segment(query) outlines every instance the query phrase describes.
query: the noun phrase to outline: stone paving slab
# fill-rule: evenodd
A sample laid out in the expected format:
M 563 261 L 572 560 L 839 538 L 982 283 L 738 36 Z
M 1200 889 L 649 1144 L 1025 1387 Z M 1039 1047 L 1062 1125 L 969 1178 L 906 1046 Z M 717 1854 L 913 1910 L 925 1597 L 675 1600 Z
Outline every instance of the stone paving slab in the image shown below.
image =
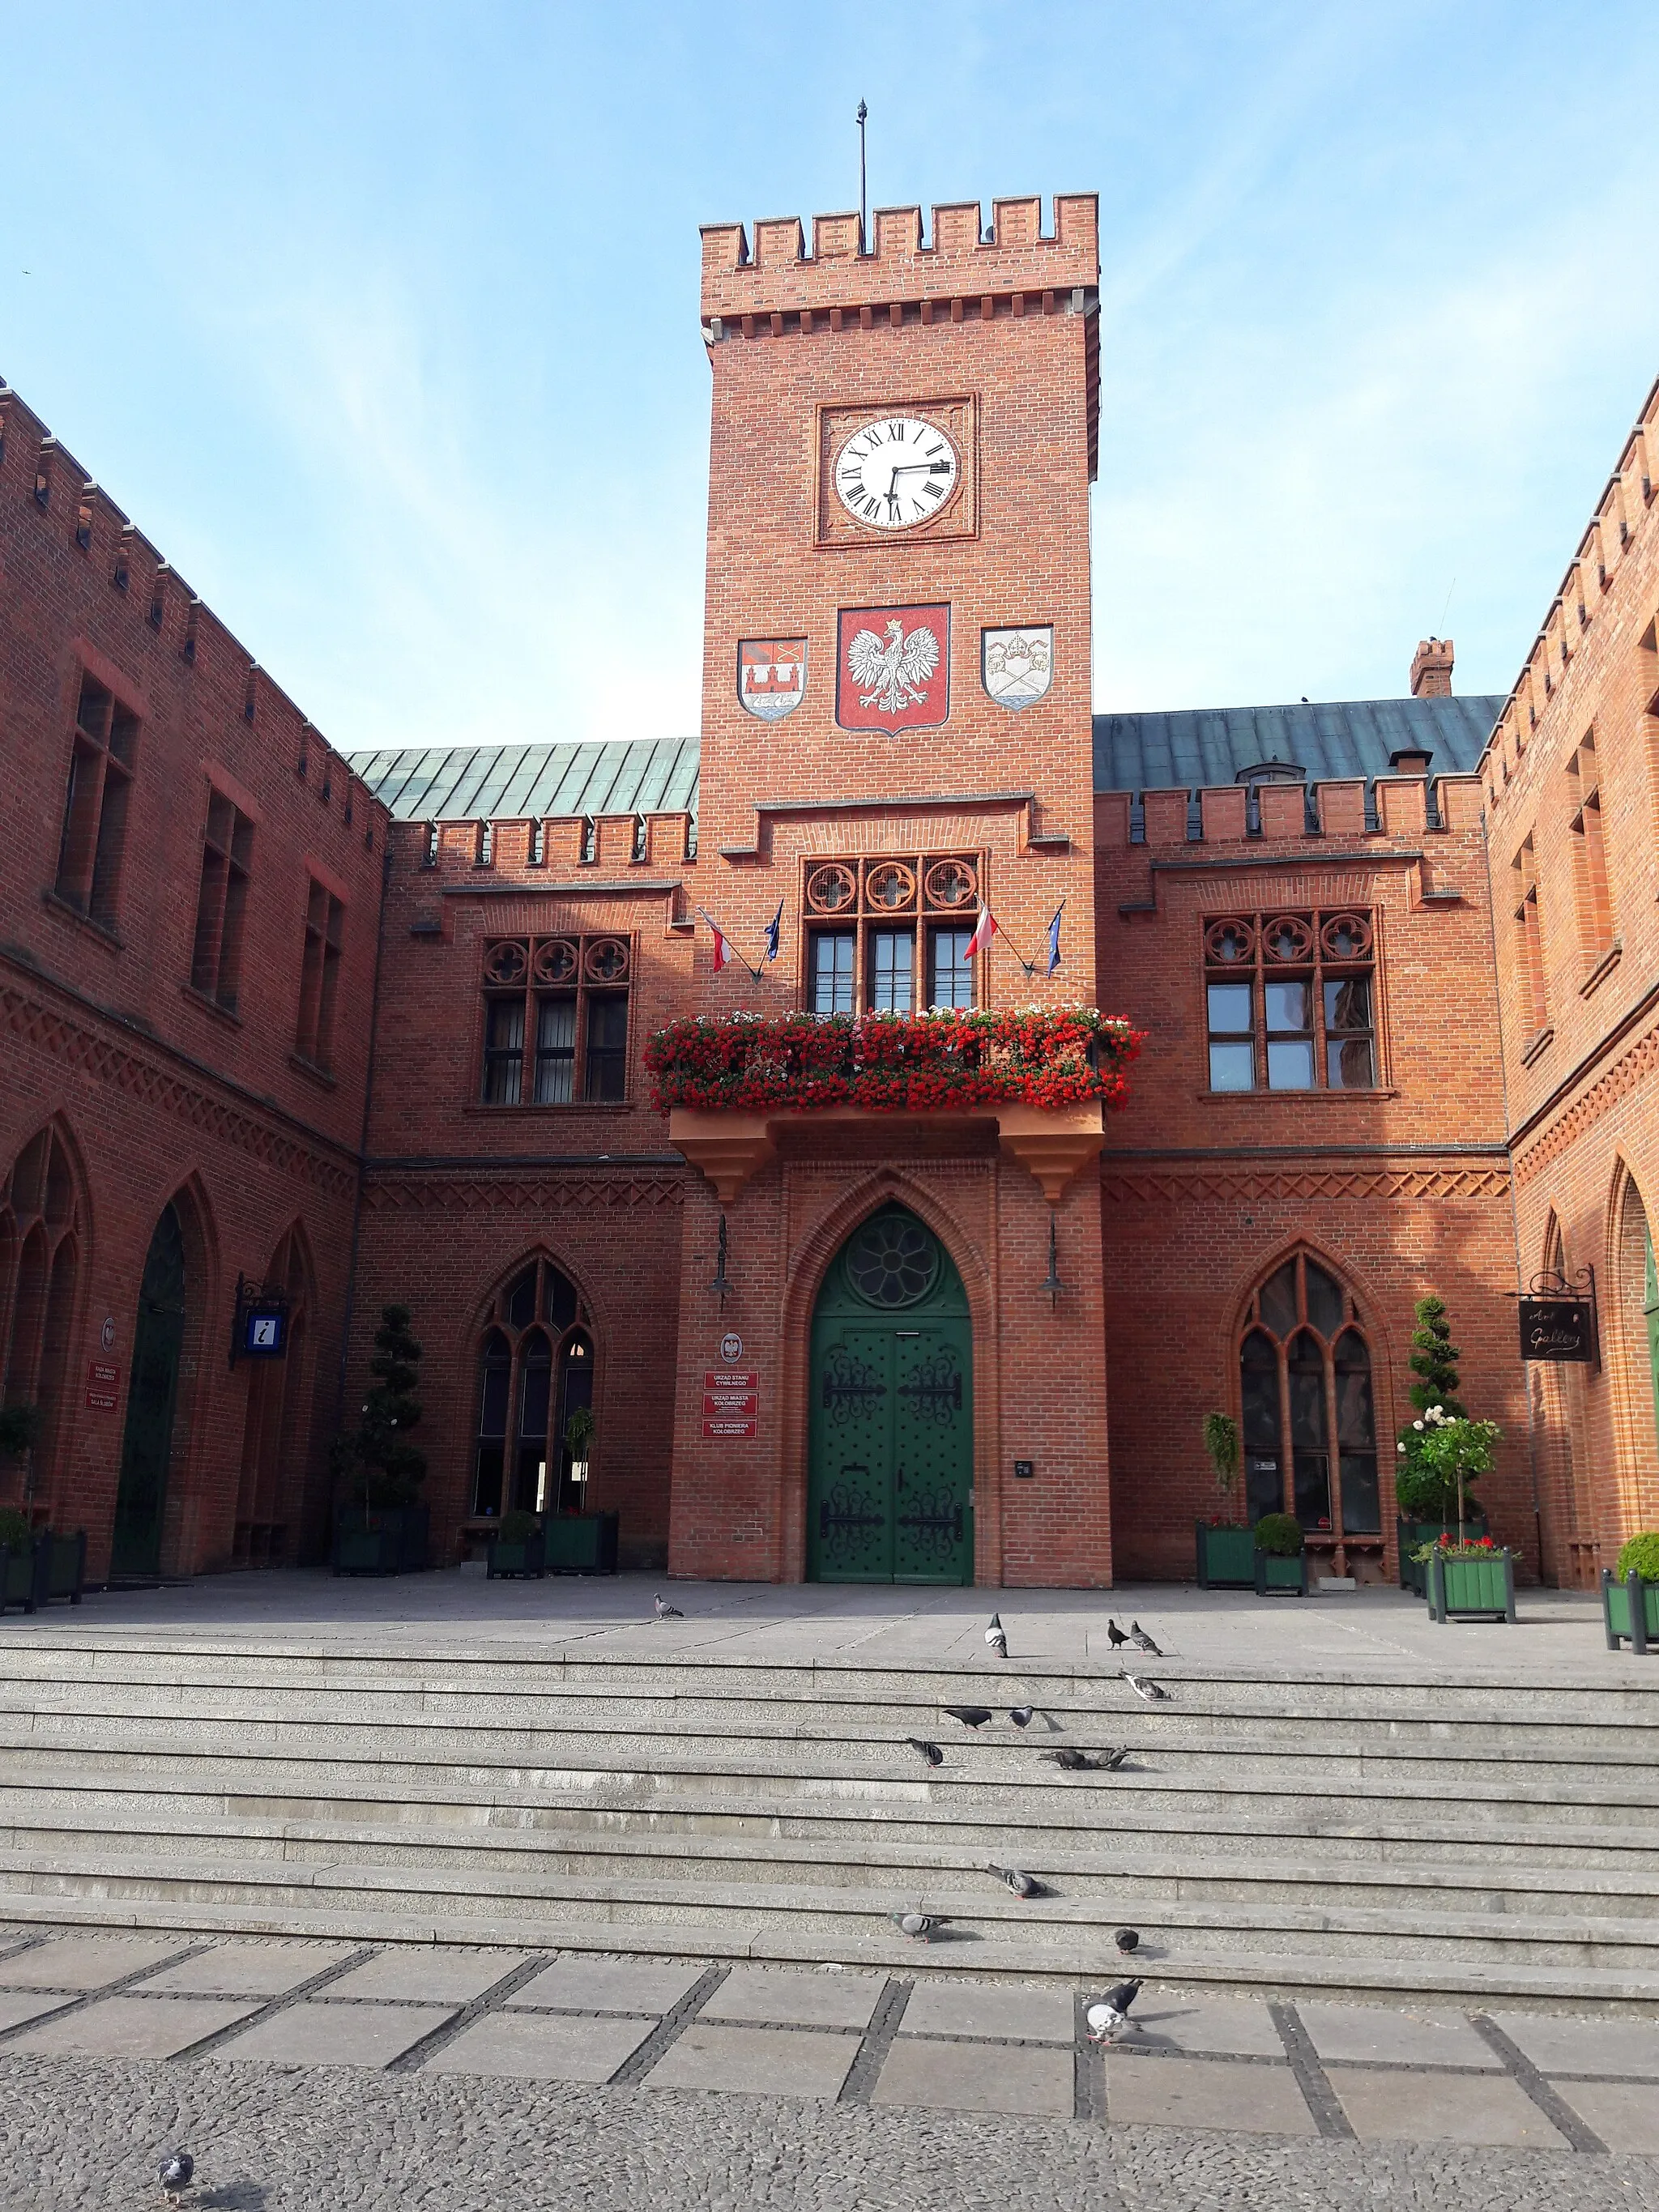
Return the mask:
M 0 1987 L 13 1989 L 58 1989 L 88 1993 L 175 1955 L 189 1945 L 189 1936 L 176 1935 L 162 1936 L 83 1936 L 53 1937 L 29 1950 L 0 1961 Z
M 922 2106 L 967 2113 L 1047 2115 L 1070 2120 L 1075 2099 L 1072 2052 L 1024 2046 L 933 2040 L 915 2036 L 894 2041 L 870 2101 L 881 2106 Z
M 1504 2076 L 1461 2076 L 1404 2070 L 1332 2065 L 1326 2069 L 1328 2080 L 1358 2136 L 1364 2141 L 1419 2142 L 1431 2139 L 1477 2144 L 1564 2148 L 1564 2138 L 1514 2081 Z
M 1455 2065 L 1501 2072 L 1504 2064 L 1462 2014 L 1443 2008 L 1413 2008 L 1405 2011 L 1305 2001 L 1297 2004 L 1298 2014 L 1321 2060 L 1363 2063 L 1377 2061 L 1418 2065 Z
M 502 2012 L 481 2016 L 433 2055 L 422 2071 L 594 2084 L 605 2082 L 653 2031 L 647 2020 L 569 2018 L 559 2015 Z
M 453 2015 L 455 2007 L 323 2003 L 307 2000 L 274 2013 L 216 2051 L 213 2057 L 278 2066 L 326 2066 L 384 2067 Z
M 32 2019 L 40 2018 L 74 2001 L 70 1996 L 59 1994 L 0 1992 L 0 2031 L 8 2030 Z
M 754 2024 L 778 2023 L 805 2027 L 817 2027 L 866 2028 L 886 1984 L 884 1978 L 872 1975 L 763 1968 L 739 1965 L 734 1968 L 698 2014 L 701 2020 Z
M 1531 2015 L 1505 2012 L 1493 2013 L 1494 2021 L 1544 2073 L 1550 2075 L 1616 2075 L 1659 2081 L 1659 2021 L 1566 2015 Z
M 1294 2136 L 1316 2135 L 1316 2126 L 1290 2067 L 1247 2064 L 1220 2059 L 1191 2059 L 1109 2052 L 1106 2060 L 1108 2117 L 1115 2125 L 1153 2124 L 1162 2127 L 1233 2130 Z
M 1659 2154 L 1659 2097 L 1647 2084 L 1609 2081 L 1585 2082 L 1555 2083 L 1558 2094 L 1612 2152 Z
M 225 1999 L 115 1995 L 46 2021 L 17 2038 L 10 2048 L 56 2056 L 157 2060 L 168 2058 L 257 2011 L 257 2003 Z
M 920 2035 L 982 2037 L 1006 2040 L 1071 2044 L 1076 2029 L 1073 1996 L 1067 1990 L 980 1984 L 918 1981 L 909 1998 L 898 2031 L 901 2037 Z
M 1259 2057 L 1284 2060 L 1284 2045 L 1264 2001 L 1245 1998 L 1214 1997 L 1146 1990 L 1135 2006 L 1133 2039 L 1152 2047 L 1197 2056 L 1206 2054 Z
M 647 2087 L 834 2100 L 839 2094 L 859 2048 L 855 2037 L 821 2030 L 773 2029 L 692 2022 L 645 2077 Z
M 471 2002 L 518 1967 L 531 1954 L 506 1951 L 478 1952 L 427 1946 L 390 1948 L 327 1985 L 325 1994 L 330 2002 L 363 1999 L 457 2005 Z
M 352 1954 L 353 1945 L 305 1942 L 243 1942 L 232 1941 L 168 1968 L 142 1983 L 143 1993 L 260 1997 L 265 1999 L 283 1995 Z
M 511 2008 L 547 2007 L 571 2010 L 658 2015 L 671 2009 L 695 1985 L 703 1968 L 650 1960 L 591 1958 L 573 1954 L 557 1958 L 524 1984 L 507 2001 Z

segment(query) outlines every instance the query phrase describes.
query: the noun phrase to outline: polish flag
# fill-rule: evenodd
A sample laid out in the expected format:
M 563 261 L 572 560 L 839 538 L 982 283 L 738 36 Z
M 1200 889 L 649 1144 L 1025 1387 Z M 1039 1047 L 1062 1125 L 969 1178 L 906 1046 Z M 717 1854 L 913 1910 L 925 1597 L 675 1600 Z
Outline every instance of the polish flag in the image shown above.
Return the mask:
M 732 956 L 732 947 L 723 931 L 711 919 L 709 924 L 713 937 L 713 972 L 718 975 L 730 961 Z
M 992 939 L 999 932 L 999 926 L 988 906 L 981 904 L 980 914 L 967 948 L 969 956 L 978 955 L 988 948 Z

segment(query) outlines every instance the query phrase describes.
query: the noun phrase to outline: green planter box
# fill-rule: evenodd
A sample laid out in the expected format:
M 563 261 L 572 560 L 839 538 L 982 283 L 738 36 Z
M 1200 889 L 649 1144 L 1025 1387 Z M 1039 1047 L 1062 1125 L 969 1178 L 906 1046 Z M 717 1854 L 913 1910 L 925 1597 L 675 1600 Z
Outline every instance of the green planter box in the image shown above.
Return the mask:
M 1628 1640 L 1633 1653 L 1639 1655 L 1659 1647 L 1659 1583 L 1646 1582 L 1632 1571 L 1622 1583 L 1615 1579 L 1612 1571 L 1604 1568 L 1600 1575 L 1607 1649 L 1615 1650 Z
M 1255 1588 L 1259 1595 L 1281 1590 L 1305 1597 L 1308 1591 L 1306 1550 L 1291 1557 L 1256 1550 L 1253 1553 Z
M 1195 1523 L 1196 1577 L 1200 1589 L 1230 1588 L 1249 1589 L 1255 1586 L 1255 1546 L 1251 1529 L 1233 1524 L 1216 1526 L 1200 1521 Z
M 543 1578 L 546 1571 L 544 1531 L 538 1529 L 520 1542 L 508 1542 L 495 1537 L 489 1543 L 487 1555 L 487 1578 Z
M 1437 1553 L 1427 1560 L 1427 1597 L 1431 1619 L 1443 1623 L 1451 1616 L 1492 1618 L 1511 1622 L 1516 1619 L 1513 1555 L 1506 1547 L 1478 1556 L 1450 1557 Z
M 618 1512 L 613 1511 L 585 1515 L 551 1516 L 544 1524 L 545 1567 L 549 1571 L 614 1574 L 617 1571 Z
M 68 1534 L 51 1531 L 46 1540 L 48 1547 L 46 1596 L 47 1600 L 67 1599 L 71 1605 L 80 1605 L 82 1597 L 85 1570 L 86 1535 L 84 1528 Z
M 13 1605 L 21 1605 L 25 1613 L 33 1613 L 45 1600 L 48 1562 L 46 1537 L 39 1537 L 17 1547 L 0 1547 L 0 1612 Z
M 1399 1586 L 1420 1596 L 1426 1596 L 1426 1564 L 1411 1558 L 1411 1552 L 1420 1546 L 1437 1540 L 1441 1536 L 1455 1537 L 1458 1529 L 1455 1522 L 1409 1521 L 1396 1516 Z M 1488 1525 L 1483 1513 L 1472 1513 L 1466 1517 L 1465 1528 L 1469 1534 L 1477 1538 L 1488 1533 Z
M 366 1516 L 362 1507 L 342 1508 L 336 1516 L 331 1571 L 337 1575 L 391 1575 L 423 1571 L 427 1567 L 429 1509 L 423 1504 L 406 1507 L 372 1509 Z

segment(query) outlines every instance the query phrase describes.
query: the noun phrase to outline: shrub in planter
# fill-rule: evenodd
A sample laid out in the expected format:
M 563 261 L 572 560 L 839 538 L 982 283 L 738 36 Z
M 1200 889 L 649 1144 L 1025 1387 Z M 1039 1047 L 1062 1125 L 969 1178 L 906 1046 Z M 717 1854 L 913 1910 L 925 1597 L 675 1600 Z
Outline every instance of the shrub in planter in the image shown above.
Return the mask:
M 1431 1409 L 1435 1419 L 1466 1419 L 1467 1409 L 1457 1396 L 1459 1351 L 1451 1342 L 1445 1304 L 1431 1295 L 1416 1304 L 1410 1366 L 1416 1378 L 1407 1391 L 1415 1418 L 1399 1432 L 1395 1486 L 1399 1513 L 1407 1522 L 1448 1523 L 1458 1519 L 1455 1483 L 1449 1480 L 1447 1470 L 1425 1452 Z M 1474 1479 L 1472 1471 L 1465 1474 L 1466 1484 Z
M 1216 1486 L 1227 1516 L 1224 1521 L 1218 1516 L 1195 1523 L 1196 1575 L 1200 1588 L 1251 1587 L 1254 1578 L 1254 1542 L 1250 1530 L 1232 1522 L 1233 1492 L 1240 1460 L 1240 1439 L 1237 1424 L 1226 1413 L 1213 1412 L 1205 1416 L 1202 1429 L 1203 1444 L 1213 1472 Z
M 1488 1616 L 1512 1622 L 1516 1618 L 1513 1555 L 1506 1547 L 1495 1546 L 1489 1537 L 1454 1540 L 1443 1540 L 1422 1548 L 1430 1618 L 1443 1623 L 1451 1614 Z
M 1254 1531 L 1255 1548 L 1273 1556 L 1294 1557 L 1303 1553 L 1304 1546 L 1304 1531 L 1293 1516 L 1281 1512 L 1265 1515 L 1256 1522 Z
M 1264 1515 L 1255 1524 L 1253 1533 L 1255 1586 L 1258 1594 L 1265 1595 L 1273 1590 L 1285 1590 L 1305 1596 L 1308 1586 L 1304 1530 L 1293 1516 L 1281 1512 Z
M 1659 1649 L 1659 1532 L 1648 1532 L 1632 1538 L 1620 1548 L 1615 1571 L 1602 1570 L 1601 1580 L 1607 1644 L 1613 1650 L 1626 1640 L 1636 1655 Z
M 1659 1532 L 1647 1532 L 1632 1537 L 1621 1547 L 1613 1572 L 1617 1581 L 1625 1582 L 1632 1572 L 1646 1583 L 1659 1583 Z
M 502 1516 L 488 1547 L 487 1577 L 516 1576 L 540 1577 L 545 1573 L 545 1551 L 542 1522 L 531 1513 L 516 1508 Z
M 410 1330 L 410 1313 L 406 1306 L 392 1303 L 384 1308 L 370 1366 L 373 1380 L 356 1431 L 337 1436 L 330 1455 L 341 1493 L 337 1511 L 335 1571 L 401 1572 L 424 1566 L 428 1513 L 417 1495 L 427 1469 L 426 1455 L 408 1439 L 423 1410 L 415 1394 L 422 1349 Z

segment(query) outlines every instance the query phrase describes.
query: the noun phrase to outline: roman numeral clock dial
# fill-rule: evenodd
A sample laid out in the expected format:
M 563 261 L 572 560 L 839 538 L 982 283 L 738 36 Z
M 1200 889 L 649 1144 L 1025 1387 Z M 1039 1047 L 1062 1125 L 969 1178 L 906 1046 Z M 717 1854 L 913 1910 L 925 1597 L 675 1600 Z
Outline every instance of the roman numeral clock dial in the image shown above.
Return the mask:
M 864 425 L 845 441 L 834 460 L 834 483 L 842 505 L 857 521 L 881 530 L 899 531 L 915 527 L 942 510 L 957 485 L 961 461 L 952 441 L 933 423 L 915 417 L 895 416 Z

